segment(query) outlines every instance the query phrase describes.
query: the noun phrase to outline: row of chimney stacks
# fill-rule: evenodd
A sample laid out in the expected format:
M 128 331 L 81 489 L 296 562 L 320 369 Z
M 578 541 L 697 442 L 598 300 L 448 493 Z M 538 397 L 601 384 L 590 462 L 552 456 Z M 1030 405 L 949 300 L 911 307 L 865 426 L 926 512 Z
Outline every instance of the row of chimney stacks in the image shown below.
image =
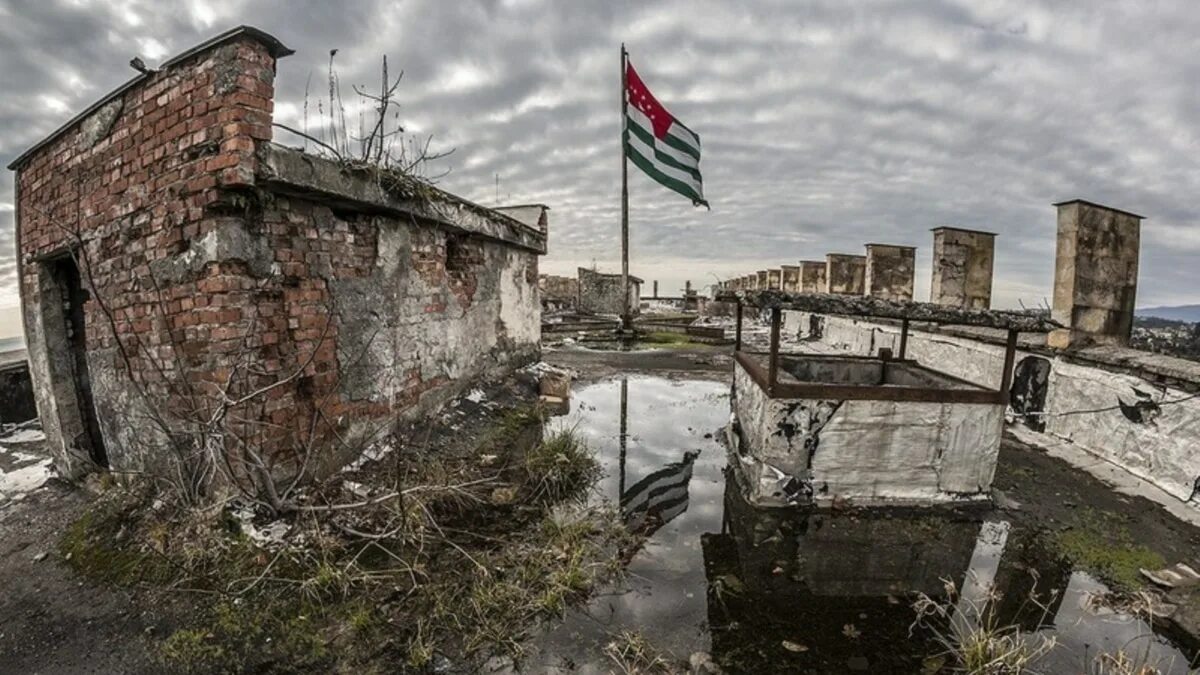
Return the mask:
M 1096 344 L 1128 345 L 1134 317 L 1142 216 L 1079 199 L 1057 203 L 1057 239 L 1052 318 L 1065 327 L 1048 335 L 1048 345 L 1058 348 Z M 915 247 L 873 243 L 866 245 L 866 255 L 830 253 L 822 260 L 802 260 L 795 264 L 764 270 L 723 282 L 719 288 L 726 290 L 779 290 L 792 293 L 815 292 L 873 296 L 898 301 L 912 301 L 915 270 Z M 952 227 L 933 228 L 931 303 L 971 309 L 990 309 L 995 252 L 995 233 Z

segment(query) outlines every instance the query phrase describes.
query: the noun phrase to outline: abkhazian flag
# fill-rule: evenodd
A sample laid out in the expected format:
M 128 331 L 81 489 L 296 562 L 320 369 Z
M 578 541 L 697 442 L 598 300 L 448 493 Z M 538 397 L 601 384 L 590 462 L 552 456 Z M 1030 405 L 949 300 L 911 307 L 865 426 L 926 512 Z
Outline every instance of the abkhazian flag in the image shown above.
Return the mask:
M 709 207 L 703 196 L 701 173 L 699 167 L 701 146 L 699 137 L 670 114 L 648 89 L 628 60 L 626 66 L 626 128 L 624 134 L 624 145 L 627 158 L 658 183 L 692 200 L 693 205 Z

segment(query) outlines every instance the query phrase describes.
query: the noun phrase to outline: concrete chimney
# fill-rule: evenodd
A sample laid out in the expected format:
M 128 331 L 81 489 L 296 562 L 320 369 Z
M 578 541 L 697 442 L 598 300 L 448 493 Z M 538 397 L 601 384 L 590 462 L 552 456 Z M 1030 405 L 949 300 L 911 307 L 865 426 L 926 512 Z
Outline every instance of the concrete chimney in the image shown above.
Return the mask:
M 809 293 L 822 293 L 826 292 L 826 261 L 820 260 L 804 260 L 799 261 L 800 273 L 800 292 Z
M 1057 203 L 1057 244 L 1052 317 L 1068 328 L 1052 331 L 1047 343 L 1055 349 L 1096 344 L 1128 345 L 1133 322 L 1137 288 L 1141 222 L 1143 216 L 1081 200 Z
M 769 269 L 767 279 L 768 289 L 775 290 L 782 290 L 782 271 L 779 267 L 774 269 Z
M 658 298 L 658 282 L 659 281 L 655 280 L 652 282 L 653 290 L 653 296 L 654 298 Z
M 913 297 L 915 270 L 915 247 L 873 243 L 865 244 L 866 250 L 866 263 L 864 277 L 865 294 L 872 296 L 895 301 L 911 301 Z
M 798 293 L 800 290 L 800 267 L 797 265 L 782 265 L 782 290 L 789 293 Z
M 995 233 L 950 227 L 933 228 L 934 237 L 932 267 L 932 281 L 930 301 L 936 304 L 973 309 L 990 309 L 994 259 Z
M 826 292 L 830 293 L 852 295 L 863 295 L 866 263 L 866 256 L 830 253 L 826 257 Z

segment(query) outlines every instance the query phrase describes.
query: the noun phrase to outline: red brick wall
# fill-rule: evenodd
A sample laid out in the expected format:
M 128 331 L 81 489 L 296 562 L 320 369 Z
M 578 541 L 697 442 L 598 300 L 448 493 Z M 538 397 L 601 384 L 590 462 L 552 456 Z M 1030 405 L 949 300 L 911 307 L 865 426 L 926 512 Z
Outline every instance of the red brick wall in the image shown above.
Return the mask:
M 109 371 L 132 377 L 162 406 L 179 406 L 192 399 L 189 386 L 208 396 L 227 378 L 253 313 L 269 321 L 279 320 L 267 306 L 250 313 L 256 302 L 256 284 L 238 264 L 210 264 L 191 278 L 164 281 L 151 274 L 152 265 L 186 251 L 188 243 L 226 224 L 239 203 L 228 198 L 231 191 L 254 185 L 256 142 L 270 140 L 276 63 L 267 46 L 245 35 L 194 55 L 140 81 L 26 158 L 18 169 L 17 190 L 22 293 L 27 311 L 38 306 L 40 259 L 76 249 L 85 288 L 96 290 L 84 308 L 93 380 Z M 96 402 L 108 429 L 131 423 L 107 401 Z M 108 126 L 97 122 L 114 108 L 118 113 Z M 268 362 L 282 355 L 263 353 Z
M 18 193 L 22 292 L 28 312 L 38 306 L 39 259 L 82 243 L 81 273 L 90 277 L 97 290 L 85 308 L 91 374 L 115 380 L 115 388 L 145 391 L 151 407 L 178 430 L 195 429 L 185 419 L 208 419 L 219 401 L 262 391 L 229 414 L 230 426 L 274 462 L 288 464 L 310 441 L 316 448 L 364 420 L 385 420 L 419 402 L 424 394 L 471 370 L 438 367 L 454 359 L 443 350 L 422 357 L 391 351 L 381 360 L 394 382 L 369 393 L 348 394 L 344 384 L 362 347 L 358 326 L 373 319 L 352 315 L 357 333 L 349 336 L 339 305 L 378 292 L 381 305 L 400 280 L 380 274 L 380 227 L 408 232 L 403 272 L 423 281 L 390 305 L 424 315 L 426 325 L 469 318 L 493 327 L 501 323 L 489 314 L 473 314 L 483 273 L 494 293 L 500 271 L 484 265 L 512 255 L 507 245 L 448 233 L 429 224 L 335 211 L 314 201 L 272 194 L 255 185 L 256 143 L 269 140 L 275 63 L 267 47 L 246 36 L 186 59 L 123 92 L 121 109 L 111 127 L 93 146 L 82 142 L 86 121 L 36 151 L 20 169 Z M 117 397 L 99 395 L 97 404 L 113 467 L 139 470 L 155 463 L 120 442 L 141 433 Z M 537 280 L 537 254 L 527 251 L 523 279 L 532 286 Z M 472 343 L 472 357 L 495 364 L 494 345 Z M 358 281 L 364 290 L 355 297 L 337 297 L 332 286 Z M 408 315 L 392 319 L 386 333 L 416 319 Z

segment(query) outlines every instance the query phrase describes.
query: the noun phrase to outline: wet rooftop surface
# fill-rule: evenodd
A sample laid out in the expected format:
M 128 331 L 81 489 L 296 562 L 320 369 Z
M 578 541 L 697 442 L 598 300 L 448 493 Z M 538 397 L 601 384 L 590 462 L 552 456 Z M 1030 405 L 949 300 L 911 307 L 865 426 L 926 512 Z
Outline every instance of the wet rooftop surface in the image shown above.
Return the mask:
M 550 426 L 575 428 L 598 456 L 605 471 L 591 498 L 619 506 L 627 525 L 645 538 L 630 557 L 625 578 L 532 639 L 520 668 L 527 672 L 609 672 L 620 669 L 603 648 L 622 632 L 636 631 L 669 660 L 682 664 L 710 659 L 728 673 L 927 673 L 950 672 L 941 638 L 985 625 L 1019 626 L 1026 641 L 1055 640 L 1055 645 L 1029 673 L 1134 672 L 1096 669 L 1097 654 L 1119 651 L 1166 674 L 1189 673 L 1186 653 L 1143 620 L 1095 601 L 1105 585 L 1045 550 L 1044 527 L 1010 511 L 757 511 L 743 502 L 733 480 L 725 481 L 726 451 L 719 440 L 730 415 L 728 383 L 633 374 L 576 386 L 571 413 Z M 917 625 L 914 603 L 924 593 L 939 603 L 946 616 Z M 1042 466 L 999 472 L 997 486 L 1021 482 L 1022 471 L 1053 481 Z M 1071 505 L 1061 492 L 1041 486 L 1035 490 Z M 989 588 L 1001 596 L 981 615 Z M 948 600 L 947 581 L 959 591 Z M 1176 544 L 1185 551 L 1192 542 L 1183 539 Z

